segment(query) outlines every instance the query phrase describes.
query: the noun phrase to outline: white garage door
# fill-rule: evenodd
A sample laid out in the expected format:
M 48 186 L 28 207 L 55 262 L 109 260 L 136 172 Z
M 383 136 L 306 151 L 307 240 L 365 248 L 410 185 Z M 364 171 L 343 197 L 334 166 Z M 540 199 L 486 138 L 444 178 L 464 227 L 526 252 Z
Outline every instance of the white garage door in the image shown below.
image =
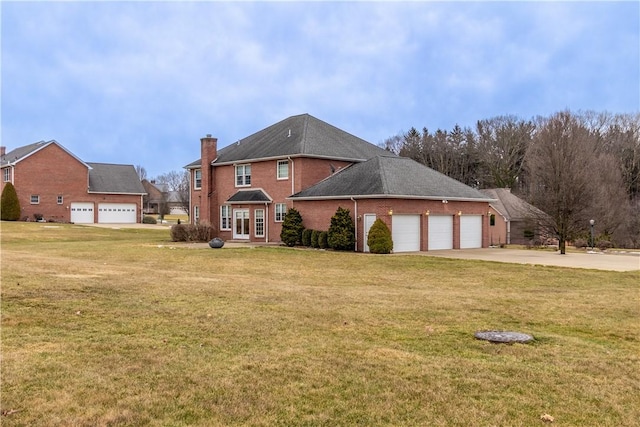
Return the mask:
M 428 250 L 436 250 L 453 249 L 453 216 L 447 215 L 430 215 L 428 222 Z
M 136 211 L 136 204 L 101 203 L 98 206 L 98 223 L 136 223 L 137 214 Z
M 85 223 L 94 223 L 94 204 L 91 202 L 72 202 L 70 205 L 70 220 L 72 223 L 76 223 L 80 224 Z
M 464 215 L 460 217 L 460 249 L 471 248 L 482 248 L 482 215 Z
M 394 215 L 392 218 L 392 230 L 393 252 L 407 252 L 420 251 L 420 215 Z

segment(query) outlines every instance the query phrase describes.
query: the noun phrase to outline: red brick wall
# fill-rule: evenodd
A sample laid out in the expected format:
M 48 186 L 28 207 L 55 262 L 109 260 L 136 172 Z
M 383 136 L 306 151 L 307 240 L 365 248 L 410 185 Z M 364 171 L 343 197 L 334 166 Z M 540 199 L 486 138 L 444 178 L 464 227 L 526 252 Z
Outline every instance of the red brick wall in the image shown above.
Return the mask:
M 94 213 L 94 222 L 98 220 L 98 203 L 135 203 L 138 211 L 137 221 L 140 222 L 140 213 L 142 208 L 140 195 L 120 195 L 92 194 L 88 193 L 88 168 L 56 144 L 51 144 L 16 163 L 14 171 L 13 182 L 17 192 L 21 208 L 21 219 L 34 220 L 34 213 L 42 214 L 46 220 L 65 222 L 70 222 L 70 206 L 72 202 L 93 202 L 95 206 Z M 31 204 L 31 195 L 40 195 L 40 204 Z M 57 199 L 59 195 L 63 196 L 63 204 L 57 204 Z
M 483 247 L 488 247 L 488 203 L 478 202 L 462 202 L 450 201 L 445 204 L 440 201 L 396 199 L 364 199 L 357 201 L 357 217 L 356 213 L 356 205 L 352 200 L 329 201 L 296 201 L 294 207 L 300 211 L 306 228 L 326 231 L 329 227 L 331 218 L 339 206 L 350 210 L 352 217 L 356 223 L 358 251 L 363 251 L 364 247 L 363 223 L 362 219 L 364 214 L 374 214 L 385 222 L 392 231 L 392 216 L 388 213 L 392 210 L 392 215 L 403 214 L 421 214 L 421 250 L 428 251 L 428 220 L 427 211 L 431 214 L 451 214 L 454 218 L 454 237 L 453 247 L 457 249 L 460 245 L 460 224 L 458 212 L 462 212 L 463 215 L 483 215 Z
M 93 201 L 94 197 L 87 193 L 88 185 L 88 168 L 65 151 L 56 144 L 51 144 L 17 163 L 15 167 L 13 181 L 21 205 L 21 219 L 25 218 L 34 219 L 33 214 L 38 213 L 43 214 L 46 219 L 69 222 L 70 218 L 70 212 L 69 207 L 71 202 Z M 31 205 L 31 195 L 40 195 L 40 203 L 36 205 Z M 63 196 L 63 204 L 57 205 L 57 195 Z

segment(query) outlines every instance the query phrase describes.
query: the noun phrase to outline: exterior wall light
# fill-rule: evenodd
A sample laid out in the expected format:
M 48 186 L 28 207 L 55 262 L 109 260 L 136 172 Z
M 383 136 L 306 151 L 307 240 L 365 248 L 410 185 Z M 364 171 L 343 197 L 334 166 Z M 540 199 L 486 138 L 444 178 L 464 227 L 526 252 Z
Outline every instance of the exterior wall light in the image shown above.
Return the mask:
M 429 216 L 430 214 L 430 210 L 426 210 L 425 215 L 425 216 Z
M 462 215 L 462 211 L 458 211 L 458 216 L 461 216 Z
M 388 215 L 391 216 L 393 215 L 393 209 L 389 209 L 388 211 Z

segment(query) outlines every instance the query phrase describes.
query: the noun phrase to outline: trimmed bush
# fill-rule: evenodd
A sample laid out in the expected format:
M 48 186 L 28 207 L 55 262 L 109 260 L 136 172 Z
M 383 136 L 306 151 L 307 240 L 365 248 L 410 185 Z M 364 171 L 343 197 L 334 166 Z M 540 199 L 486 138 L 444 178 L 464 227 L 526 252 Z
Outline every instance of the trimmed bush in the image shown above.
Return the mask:
M 154 217 L 150 216 L 144 216 L 142 222 L 144 224 L 157 224 L 157 220 Z
M 601 240 L 596 243 L 596 246 L 601 250 L 611 249 L 613 246 L 612 242 L 608 240 Z
M 328 233 L 325 231 L 321 231 L 318 238 L 318 244 L 320 249 L 326 249 L 328 246 L 327 237 L 328 239 Z
M 319 237 L 320 231 L 316 230 L 313 230 L 311 234 L 311 247 L 315 248 L 319 248 Z
M 282 242 L 291 247 L 302 243 L 302 234 L 304 229 L 302 217 L 298 211 L 294 208 L 290 208 L 287 212 L 284 219 L 280 236 Z
M 371 253 L 380 254 L 389 254 L 393 249 L 393 242 L 391 232 L 386 224 L 379 217 L 370 228 L 367 241 L 368 246 Z
M 7 182 L 4 188 L 0 197 L 0 219 L 7 221 L 16 221 L 20 219 L 20 214 L 21 210 L 19 200 L 15 188 L 11 182 Z
M 354 250 L 355 246 L 355 226 L 349 210 L 341 207 L 338 207 L 337 211 L 331 219 L 331 224 L 328 231 L 328 243 L 329 247 L 335 250 Z
M 215 236 L 216 230 L 212 225 L 206 222 L 201 222 L 197 224 L 177 224 L 171 227 L 171 239 L 176 242 L 180 241 L 187 242 L 208 242 Z
M 301 242 L 303 246 L 311 246 L 311 235 L 313 230 L 309 229 L 304 229 L 302 233 Z

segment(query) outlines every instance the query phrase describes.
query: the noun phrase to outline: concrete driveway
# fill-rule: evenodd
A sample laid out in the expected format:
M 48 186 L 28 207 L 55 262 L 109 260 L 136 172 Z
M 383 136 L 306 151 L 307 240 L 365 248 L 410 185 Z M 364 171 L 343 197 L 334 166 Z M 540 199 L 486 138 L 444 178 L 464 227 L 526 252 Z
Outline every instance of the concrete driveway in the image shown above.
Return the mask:
M 541 250 L 511 249 L 490 248 L 484 249 L 442 250 L 423 253 L 428 256 L 462 259 L 471 259 L 511 263 L 541 265 L 616 271 L 640 271 L 640 252 L 621 252 L 613 254 L 607 253 L 569 253 L 562 255 L 558 252 Z

